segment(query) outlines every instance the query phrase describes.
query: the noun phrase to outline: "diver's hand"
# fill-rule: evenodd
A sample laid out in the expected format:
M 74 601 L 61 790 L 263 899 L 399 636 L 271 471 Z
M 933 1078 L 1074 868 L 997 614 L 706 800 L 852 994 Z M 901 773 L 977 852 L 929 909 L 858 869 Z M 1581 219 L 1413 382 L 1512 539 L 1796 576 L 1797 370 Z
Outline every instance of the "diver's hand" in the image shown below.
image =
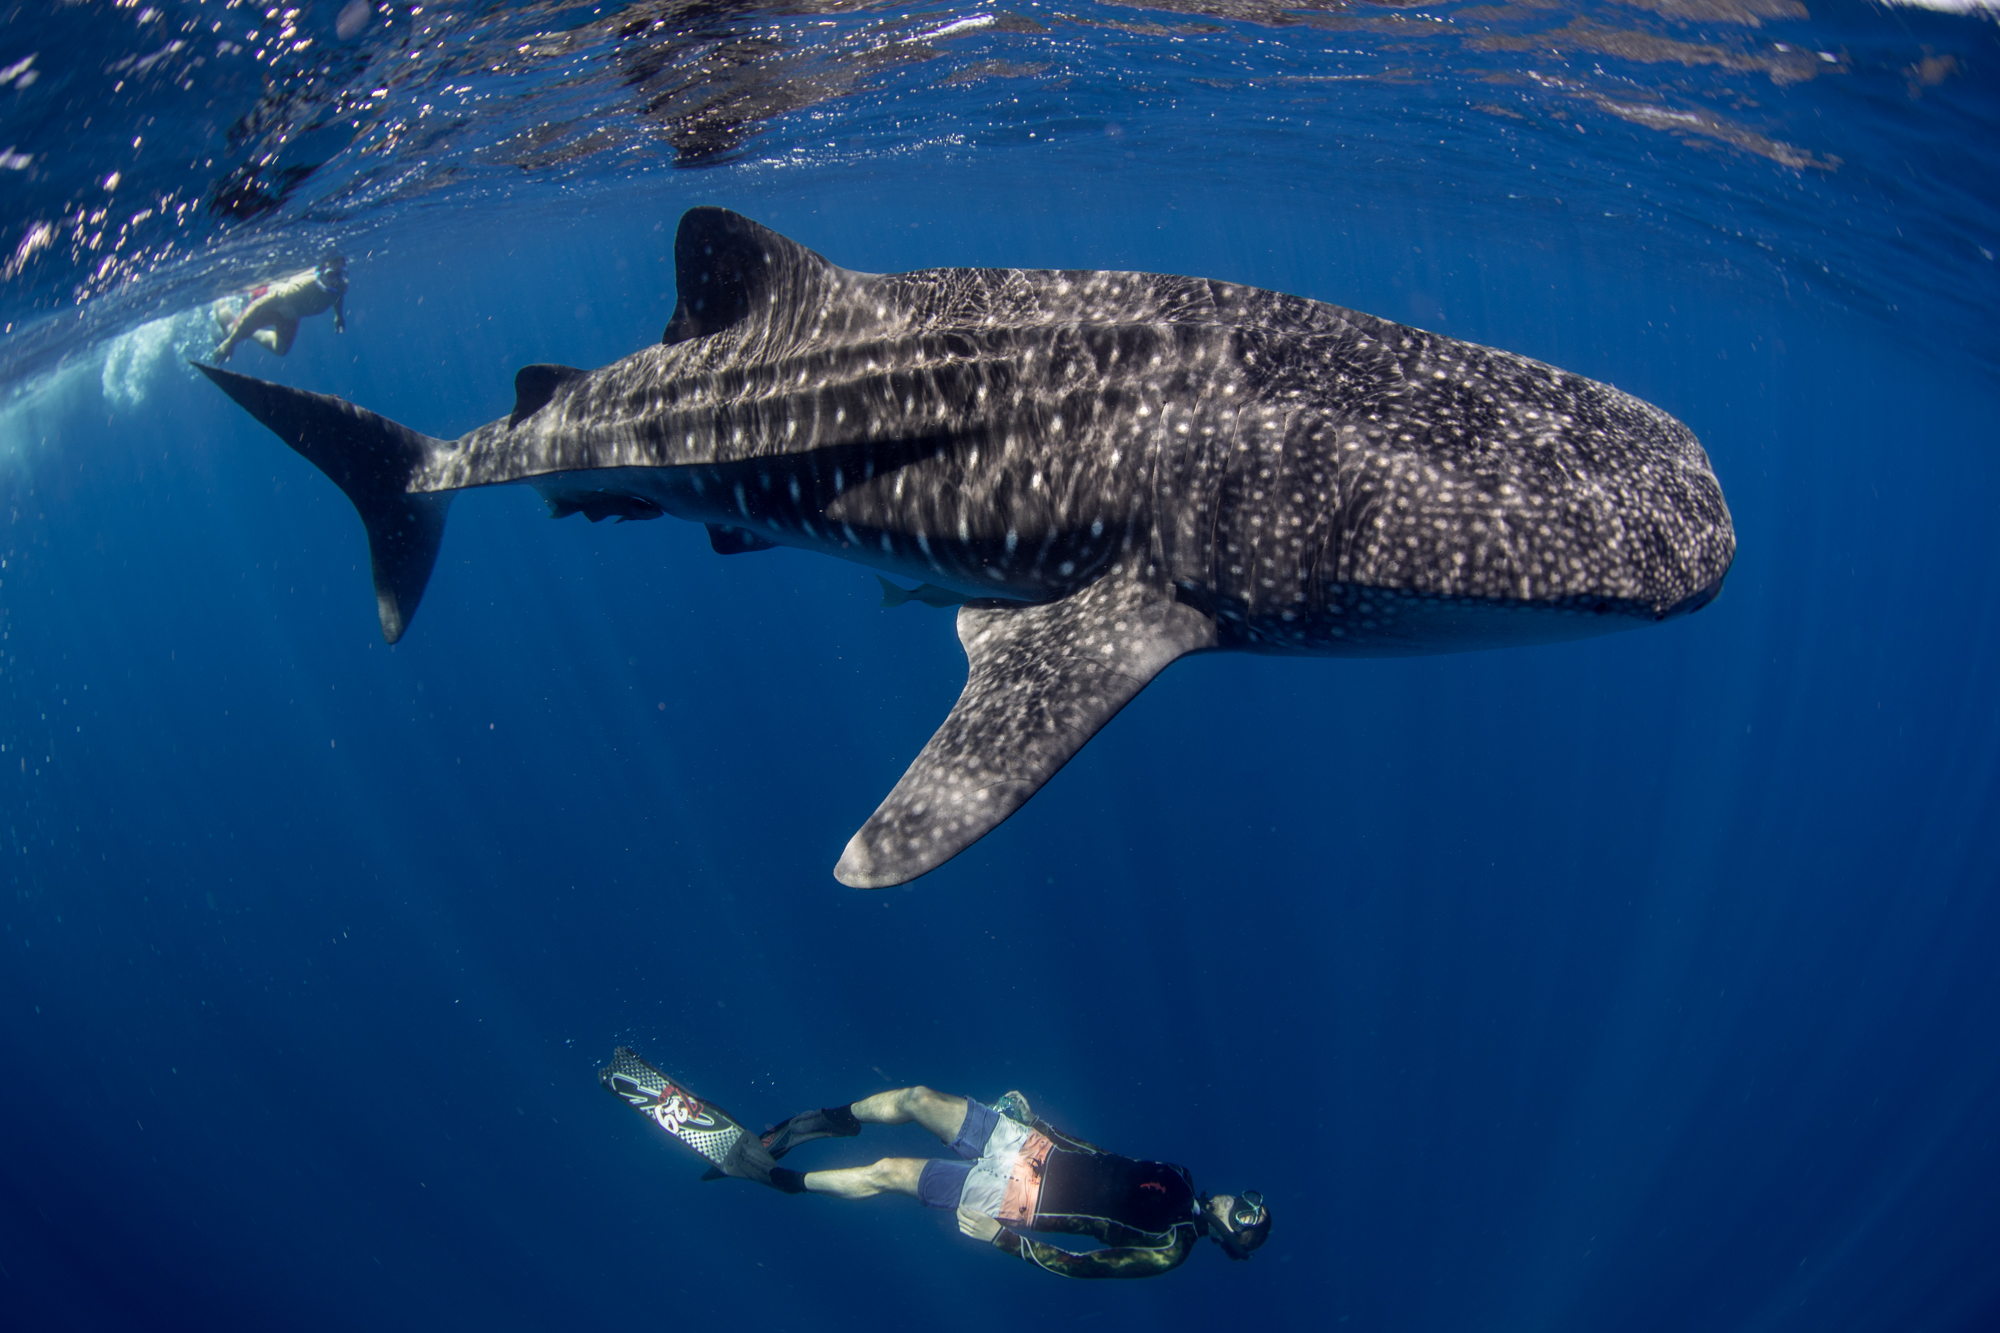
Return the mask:
M 334 328 L 337 333 L 345 333 L 345 325 L 344 320 L 337 314 L 334 321 Z
M 958 1210 L 958 1222 L 961 1233 L 991 1244 L 1002 1229 L 1000 1223 L 995 1219 L 961 1204 Z

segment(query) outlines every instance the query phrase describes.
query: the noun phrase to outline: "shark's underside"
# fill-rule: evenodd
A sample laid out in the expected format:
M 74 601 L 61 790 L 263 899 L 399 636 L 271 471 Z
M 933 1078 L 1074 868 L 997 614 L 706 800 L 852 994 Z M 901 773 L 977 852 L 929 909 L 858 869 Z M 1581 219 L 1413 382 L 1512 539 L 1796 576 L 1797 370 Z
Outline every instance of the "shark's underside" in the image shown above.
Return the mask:
M 1170 661 L 1205 649 L 1349 656 L 1435 653 L 1580 637 L 1687 614 L 1714 598 L 1735 554 L 1730 517 L 1703 449 L 1680 422 L 1619 390 L 1535 362 L 1305 299 L 1200 279 L 1129 273 L 943 269 L 887 276 L 849 272 L 736 214 L 704 207 L 683 216 L 675 245 L 680 299 L 662 342 L 597 371 L 530 365 L 517 374 L 515 411 L 452 441 L 427 437 L 343 401 L 201 366 L 223 390 L 333 479 L 354 501 L 368 531 L 383 632 L 392 643 L 405 631 L 433 567 L 451 494 L 466 487 L 528 483 L 561 515 L 698 520 L 723 554 L 787 545 L 823 551 L 930 584 L 918 594 L 934 606 L 955 594 L 970 678 L 952 713 L 845 851 L 834 873 L 850 886 L 891 886 L 934 869 L 1007 818 Z

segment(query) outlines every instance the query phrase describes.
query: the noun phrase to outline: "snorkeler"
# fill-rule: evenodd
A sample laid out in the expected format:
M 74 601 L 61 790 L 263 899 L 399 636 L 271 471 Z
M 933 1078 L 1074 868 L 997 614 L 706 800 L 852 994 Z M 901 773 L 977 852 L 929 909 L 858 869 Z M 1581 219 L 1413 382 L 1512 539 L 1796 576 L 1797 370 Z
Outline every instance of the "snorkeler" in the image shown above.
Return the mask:
M 217 303 L 215 314 L 226 335 L 213 354 L 216 362 L 228 362 L 238 342 L 250 338 L 280 356 L 286 355 L 295 340 L 300 319 L 333 310 L 335 332 L 345 332 L 343 298 L 348 286 L 343 255 L 329 251 L 314 269 L 301 271 L 274 283 L 253 288 L 245 305 L 232 300 Z
M 816 1193 L 850 1200 L 900 1193 L 931 1207 L 956 1210 L 960 1231 L 1051 1272 L 1079 1278 L 1136 1278 L 1161 1274 L 1183 1263 L 1203 1234 L 1217 1242 L 1232 1259 L 1245 1259 L 1268 1239 L 1271 1217 L 1259 1193 L 1197 1195 L 1188 1172 L 1178 1165 L 1124 1158 L 1067 1135 L 1034 1116 L 1020 1093 L 1007 1093 L 996 1108 L 919 1086 L 881 1092 L 844 1106 L 801 1112 L 758 1137 L 720 1109 L 693 1096 L 629 1049 L 620 1046 L 599 1077 L 608 1089 L 714 1164 L 704 1180 L 730 1176 L 755 1181 L 787 1194 Z M 960 1160 L 885 1157 L 867 1166 L 801 1172 L 779 1165 L 777 1160 L 804 1142 L 830 1137 L 853 1137 L 867 1124 L 896 1125 L 914 1121 L 937 1136 Z M 1090 1236 L 1106 1247 L 1078 1253 L 1028 1238 L 1023 1230 Z

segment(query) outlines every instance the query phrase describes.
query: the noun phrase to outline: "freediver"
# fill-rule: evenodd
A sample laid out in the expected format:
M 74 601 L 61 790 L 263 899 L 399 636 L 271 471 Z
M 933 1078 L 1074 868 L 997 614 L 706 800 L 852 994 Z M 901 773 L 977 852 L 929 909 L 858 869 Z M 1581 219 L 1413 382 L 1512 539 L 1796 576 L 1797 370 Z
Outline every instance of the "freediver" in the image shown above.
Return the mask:
M 218 303 L 214 313 L 226 336 L 212 354 L 218 363 L 228 361 L 238 343 L 249 338 L 280 356 L 286 355 L 295 340 L 300 320 L 333 309 L 335 332 L 344 332 L 344 296 L 348 286 L 343 255 L 329 250 L 315 267 L 252 289 L 245 305 L 229 299 Z
M 919 1085 L 877 1093 L 847 1105 L 801 1112 L 759 1136 L 745 1131 L 720 1108 L 695 1098 L 625 1047 L 599 1075 L 607 1088 L 715 1164 L 704 1179 L 731 1177 L 755 1181 L 787 1194 L 813 1193 L 854 1200 L 899 1193 L 934 1208 L 955 1210 L 961 1232 L 1053 1273 L 1080 1278 L 1139 1278 L 1161 1274 L 1182 1264 L 1204 1234 L 1233 1259 L 1245 1259 L 1268 1239 L 1272 1216 L 1259 1193 L 1199 1195 L 1185 1167 L 1127 1158 L 1068 1135 L 1033 1115 L 1025 1098 L 1009 1091 L 995 1108 Z M 870 1165 L 800 1172 L 778 1162 L 798 1145 L 821 1138 L 857 1136 L 865 1125 L 897 1125 L 915 1121 L 951 1148 L 958 1160 L 886 1156 Z M 1080 1235 L 1096 1239 L 1104 1248 L 1079 1253 L 1032 1239 L 1024 1231 Z

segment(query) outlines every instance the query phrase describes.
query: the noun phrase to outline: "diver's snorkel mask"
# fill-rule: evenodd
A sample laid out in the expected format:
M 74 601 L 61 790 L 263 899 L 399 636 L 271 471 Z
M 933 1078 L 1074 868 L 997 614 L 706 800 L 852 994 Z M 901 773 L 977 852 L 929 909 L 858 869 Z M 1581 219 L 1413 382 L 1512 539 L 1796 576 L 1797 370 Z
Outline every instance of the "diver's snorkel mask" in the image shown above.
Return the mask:
M 1235 1197 L 1224 1218 L 1218 1223 L 1214 1211 L 1208 1211 L 1212 1235 L 1232 1259 L 1246 1259 L 1267 1240 L 1272 1219 L 1260 1191 L 1248 1190 Z
M 1249 1190 L 1238 1196 L 1230 1214 L 1232 1229 L 1240 1232 L 1252 1229 L 1267 1219 L 1268 1215 L 1261 1192 Z

